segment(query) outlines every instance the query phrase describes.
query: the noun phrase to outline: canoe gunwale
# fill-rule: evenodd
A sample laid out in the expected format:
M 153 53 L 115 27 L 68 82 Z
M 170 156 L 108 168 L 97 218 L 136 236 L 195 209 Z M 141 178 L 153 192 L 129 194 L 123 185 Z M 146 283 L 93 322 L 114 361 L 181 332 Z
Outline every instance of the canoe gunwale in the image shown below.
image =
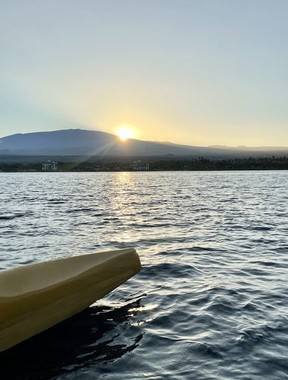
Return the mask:
M 85 309 L 100 298 L 101 298 L 126 281 L 140 270 L 141 264 L 137 252 L 133 249 L 124 250 L 118 251 L 118 255 L 108 255 L 109 259 L 93 266 L 87 270 L 69 279 L 54 284 L 44 289 L 36 290 L 18 295 L 7 297 L 0 296 L 0 351 L 5 350 L 22 341 L 49 328 L 58 323 Z
M 0 299 L 19 297 L 22 295 L 31 294 L 54 287 L 68 282 L 80 276 L 82 276 L 90 270 L 106 261 L 122 255 L 134 253 L 138 256 L 134 248 L 122 249 L 124 250 L 102 252 L 84 255 L 79 255 L 41 262 L 34 263 L 18 267 L 0 271 Z M 46 271 L 54 272 L 49 274 L 49 276 L 46 275 L 46 284 L 45 281 L 45 276 L 39 276 L 38 273 Z M 31 280 L 32 275 L 37 286 L 35 289 L 31 288 L 32 281 Z M 66 263 L 70 268 L 65 267 Z M 63 273 L 58 269 L 63 269 Z M 59 280 L 54 280 L 57 276 Z M 55 276 L 55 270 L 58 272 Z M 15 283 L 15 278 L 17 278 L 16 284 Z

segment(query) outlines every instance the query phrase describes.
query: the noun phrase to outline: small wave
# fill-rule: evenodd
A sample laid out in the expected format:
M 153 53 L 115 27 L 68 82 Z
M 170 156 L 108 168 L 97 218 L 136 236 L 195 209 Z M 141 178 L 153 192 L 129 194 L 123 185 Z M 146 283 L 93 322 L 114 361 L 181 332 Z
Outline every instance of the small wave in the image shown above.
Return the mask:
M 219 349 L 211 344 L 205 343 L 197 343 L 193 345 L 191 350 L 189 351 L 195 355 L 196 354 L 203 358 L 204 360 L 211 359 L 222 359 L 223 357 L 224 356 L 220 353 Z
M 216 296 L 218 297 L 214 297 L 212 301 L 205 307 L 205 312 L 209 312 L 216 315 L 218 314 L 225 315 L 231 315 L 237 312 L 237 302 L 227 298 L 220 296 Z
M 60 200 L 56 199 L 54 200 L 48 200 L 48 203 L 53 205 L 64 204 L 68 202 L 65 200 Z
M 199 246 L 195 246 L 190 248 L 189 247 L 189 251 L 194 252 L 200 252 L 205 251 L 210 252 L 215 251 L 215 248 L 211 247 Z
M 90 212 L 94 211 L 94 209 L 92 208 L 71 208 L 71 209 L 64 211 L 68 214 L 73 214 Z M 98 216 L 102 216 L 104 214 L 98 214 Z
M 251 230 L 258 231 L 270 231 L 274 228 L 271 227 L 265 226 L 255 226 L 253 227 L 253 226 L 248 228 Z
M 171 278 L 179 278 L 179 280 L 184 277 L 198 275 L 201 271 L 195 266 L 184 263 L 179 263 L 173 262 L 169 263 L 166 262 L 162 263 L 149 265 L 145 265 L 141 271 L 141 275 L 149 277 L 152 276 L 157 276 L 160 281 L 163 278 L 167 278 L 168 275 Z
M 17 218 L 28 217 L 26 216 L 31 216 L 34 214 L 31 212 L 17 212 L 13 214 L 0 215 L 0 220 L 12 220 Z

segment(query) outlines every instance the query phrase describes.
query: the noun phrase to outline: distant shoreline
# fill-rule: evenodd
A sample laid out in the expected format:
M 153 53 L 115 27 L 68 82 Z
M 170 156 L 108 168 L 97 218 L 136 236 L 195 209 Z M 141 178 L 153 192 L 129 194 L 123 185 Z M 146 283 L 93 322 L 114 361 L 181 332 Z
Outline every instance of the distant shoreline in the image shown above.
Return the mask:
M 103 159 L 96 159 L 86 158 L 86 160 L 75 159 L 67 160 L 57 157 L 59 161 L 40 160 L 38 156 L 29 159 L 21 158 L 14 157 L 10 160 L 6 157 L 4 161 L 0 156 L 0 172 L 98 172 L 155 171 L 206 171 L 251 170 L 288 170 L 288 156 L 283 156 L 279 157 L 273 156 L 271 157 L 260 157 L 238 158 L 221 159 L 199 158 L 163 158 L 159 157 L 155 158 L 142 158 L 137 160 L 109 158 Z M 50 166 L 53 161 L 54 166 Z

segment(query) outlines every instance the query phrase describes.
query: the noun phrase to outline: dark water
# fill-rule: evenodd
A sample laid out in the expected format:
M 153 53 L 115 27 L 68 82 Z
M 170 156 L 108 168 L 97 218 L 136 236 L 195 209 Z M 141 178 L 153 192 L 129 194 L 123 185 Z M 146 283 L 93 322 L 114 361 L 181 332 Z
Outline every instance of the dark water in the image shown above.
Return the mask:
M 92 173 L 0 174 L 0 268 L 4 269 L 37 261 L 113 248 L 136 247 L 141 257 L 143 268 L 141 272 L 108 296 L 77 316 L 0 355 L 0 379 L 88 380 L 93 379 L 246 379 L 288 379 L 288 172 L 271 172 Z

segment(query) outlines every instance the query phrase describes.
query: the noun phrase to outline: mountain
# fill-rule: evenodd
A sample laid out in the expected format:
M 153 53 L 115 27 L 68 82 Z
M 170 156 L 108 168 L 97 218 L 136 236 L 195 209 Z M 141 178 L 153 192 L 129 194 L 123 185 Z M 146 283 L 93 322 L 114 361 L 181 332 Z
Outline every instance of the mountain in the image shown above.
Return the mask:
M 240 151 L 259 152 L 286 152 L 287 155 L 288 147 L 280 146 L 266 146 L 248 147 L 243 145 L 235 147 L 231 147 L 224 145 L 211 145 L 213 146 L 209 146 L 209 148 L 218 149 L 223 149 L 236 151 Z
M 47 155 L 52 156 L 67 156 L 71 155 L 76 156 L 97 156 L 101 157 L 110 156 L 124 157 L 167 156 L 211 157 L 218 158 L 232 156 L 241 156 L 249 154 L 253 154 L 256 150 L 243 147 L 239 148 L 219 147 L 199 147 L 167 143 L 143 141 L 134 139 L 130 139 L 123 143 L 116 135 L 98 131 L 78 129 L 68 129 L 48 132 L 40 132 L 10 135 L 6 137 L 0 138 L 0 155 L 39 156 Z M 273 154 L 277 149 L 271 149 L 265 151 Z M 288 152 L 288 148 L 282 148 L 281 153 Z
M 132 156 L 177 155 L 201 155 L 207 148 L 184 146 L 174 144 L 142 141 L 133 139 L 123 142 L 116 136 L 105 132 L 77 129 L 62 130 L 49 132 L 40 132 L 11 135 L 0 139 L 0 154 L 11 155 L 83 155 L 110 156 Z M 208 149 L 209 152 L 215 149 Z

